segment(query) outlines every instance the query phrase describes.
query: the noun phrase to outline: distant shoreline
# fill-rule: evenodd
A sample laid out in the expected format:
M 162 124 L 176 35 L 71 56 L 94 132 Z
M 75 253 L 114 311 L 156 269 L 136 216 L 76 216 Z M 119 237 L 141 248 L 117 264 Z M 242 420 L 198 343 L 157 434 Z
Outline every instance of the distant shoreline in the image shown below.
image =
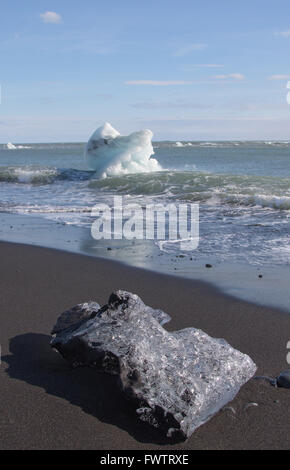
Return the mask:
M 218 140 L 206 139 L 201 140 L 197 139 L 185 139 L 175 138 L 177 139 L 170 140 L 166 139 L 162 140 L 152 140 L 152 144 L 165 143 L 187 142 L 204 143 L 208 142 L 217 143 L 229 143 L 233 142 L 246 143 L 264 143 L 268 142 L 279 143 L 288 143 L 290 139 L 248 139 L 250 140 L 244 139 L 222 139 Z M 87 141 L 44 141 L 38 142 L 22 141 L 20 142 L 16 141 L 12 141 L 13 144 L 18 145 L 43 145 L 47 144 L 49 145 L 54 144 L 59 145 L 63 144 L 64 145 L 72 144 L 79 145 L 86 145 Z M 6 145 L 11 141 L 7 139 L 7 141 L 0 142 L 0 145 Z

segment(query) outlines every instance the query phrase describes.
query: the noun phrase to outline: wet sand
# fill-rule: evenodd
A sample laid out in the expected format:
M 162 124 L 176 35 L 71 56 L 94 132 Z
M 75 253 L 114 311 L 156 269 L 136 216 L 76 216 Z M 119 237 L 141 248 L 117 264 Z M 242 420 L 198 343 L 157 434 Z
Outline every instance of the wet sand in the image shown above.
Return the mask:
M 136 293 L 150 306 L 163 309 L 171 315 L 172 321 L 165 327 L 171 330 L 192 326 L 202 329 L 213 337 L 223 337 L 233 346 L 252 357 L 258 367 L 257 375 L 277 376 L 281 370 L 290 368 L 286 361 L 287 351 L 286 346 L 290 338 L 290 315 L 271 308 L 267 308 L 224 295 L 209 284 L 150 272 L 111 261 L 43 248 L 0 242 L 0 333 L 1 351 L 0 388 L 1 392 L 0 411 L 0 449 L 144 449 L 290 449 L 290 390 L 275 388 L 263 381 L 253 380 L 247 383 L 227 409 L 222 410 L 198 430 L 185 442 L 172 445 L 169 441 L 128 414 L 126 401 L 114 387 L 112 378 L 88 369 L 71 370 L 59 355 L 50 349 L 49 342 L 51 329 L 59 313 L 75 304 L 92 299 L 104 304 L 114 289 L 125 289 Z M 259 406 L 246 406 L 253 401 Z

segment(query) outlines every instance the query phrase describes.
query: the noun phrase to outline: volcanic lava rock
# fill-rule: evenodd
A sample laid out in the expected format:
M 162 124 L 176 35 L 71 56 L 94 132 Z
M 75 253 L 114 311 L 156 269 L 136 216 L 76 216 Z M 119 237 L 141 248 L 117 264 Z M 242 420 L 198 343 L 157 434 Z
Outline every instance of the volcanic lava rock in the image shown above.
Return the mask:
M 232 400 L 242 385 L 252 377 L 256 370 L 256 366 L 248 356 L 234 349 L 224 339 L 213 339 L 201 330 L 189 328 L 174 332 L 168 332 L 161 326 L 171 319 L 165 312 L 147 307 L 137 295 L 124 291 L 117 291 L 110 296 L 108 304 L 97 310 L 96 304 L 90 303 L 77 306 L 61 315 L 52 332 L 53 336 L 51 344 L 72 366 L 90 366 L 107 373 L 117 375 L 119 386 L 130 401 L 140 419 L 165 432 L 168 437 L 188 438 L 196 428 L 202 424 L 227 403 Z

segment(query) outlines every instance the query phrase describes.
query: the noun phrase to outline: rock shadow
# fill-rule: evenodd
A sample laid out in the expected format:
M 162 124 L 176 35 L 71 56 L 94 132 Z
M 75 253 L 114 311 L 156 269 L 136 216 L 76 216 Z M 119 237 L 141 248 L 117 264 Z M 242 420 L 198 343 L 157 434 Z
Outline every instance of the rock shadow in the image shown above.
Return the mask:
M 89 368 L 81 368 L 73 369 L 63 360 L 61 356 L 50 348 L 50 336 L 42 334 L 29 333 L 13 337 L 10 342 L 10 354 L 1 358 L 8 366 L 6 373 L 12 378 L 24 381 L 29 384 L 43 388 L 48 394 L 66 399 L 74 405 L 81 407 L 84 412 L 92 415 L 100 421 L 116 426 L 126 431 L 135 439 L 140 442 L 160 445 L 173 444 L 177 442 L 164 436 L 156 429 L 146 423 L 142 423 L 136 416 L 129 403 L 116 385 L 116 378 Z

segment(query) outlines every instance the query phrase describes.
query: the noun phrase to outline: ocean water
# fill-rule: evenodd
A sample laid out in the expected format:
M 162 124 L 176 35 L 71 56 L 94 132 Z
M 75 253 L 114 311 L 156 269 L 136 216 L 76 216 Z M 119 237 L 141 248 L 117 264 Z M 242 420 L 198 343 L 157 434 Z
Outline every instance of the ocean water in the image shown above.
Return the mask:
M 163 170 L 155 172 L 113 176 L 105 179 L 97 179 L 94 171 L 88 169 L 84 157 L 84 144 L 25 144 L 8 149 L 6 145 L 0 145 L 0 214 L 15 214 L 38 217 L 49 223 L 49 227 L 62 226 L 85 230 L 87 234 L 87 248 L 82 244 L 78 251 L 104 256 L 109 256 L 140 266 L 163 271 L 194 277 L 204 278 L 197 269 L 203 267 L 205 263 L 211 263 L 215 266 L 239 266 L 242 273 L 247 268 L 261 272 L 280 272 L 287 279 L 290 257 L 289 234 L 290 210 L 290 142 L 154 142 L 155 158 Z M 192 252 L 181 253 L 179 244 L 163 245 L 153 241 L 107 241 L 99 243 L 90 237 L 90 228 L 92 223 L 91 208 L 99 202 L 112 203 L 115 195 L 124 196 L 124 202 L 137 202 L 143 205 L 154 202 L 197 202 L 200 207 L 200 240 L 198 248 Z M 16 240 L 11 234 L 7 237 L 8 232 L 1 228 L 0 237 Z M 242 289 L 237 286 L 230 292 L 243 296 Z M 275 273 L 276 284 L 283 281 Z M 214 282 L 214 274 L 206 274 Z M 113 251 L 107 252 L 107 247 L 112 247 Z M 20 232 L 17 240 L 22 241 Z M 246 274 L 244 285 L 248 282 Z

